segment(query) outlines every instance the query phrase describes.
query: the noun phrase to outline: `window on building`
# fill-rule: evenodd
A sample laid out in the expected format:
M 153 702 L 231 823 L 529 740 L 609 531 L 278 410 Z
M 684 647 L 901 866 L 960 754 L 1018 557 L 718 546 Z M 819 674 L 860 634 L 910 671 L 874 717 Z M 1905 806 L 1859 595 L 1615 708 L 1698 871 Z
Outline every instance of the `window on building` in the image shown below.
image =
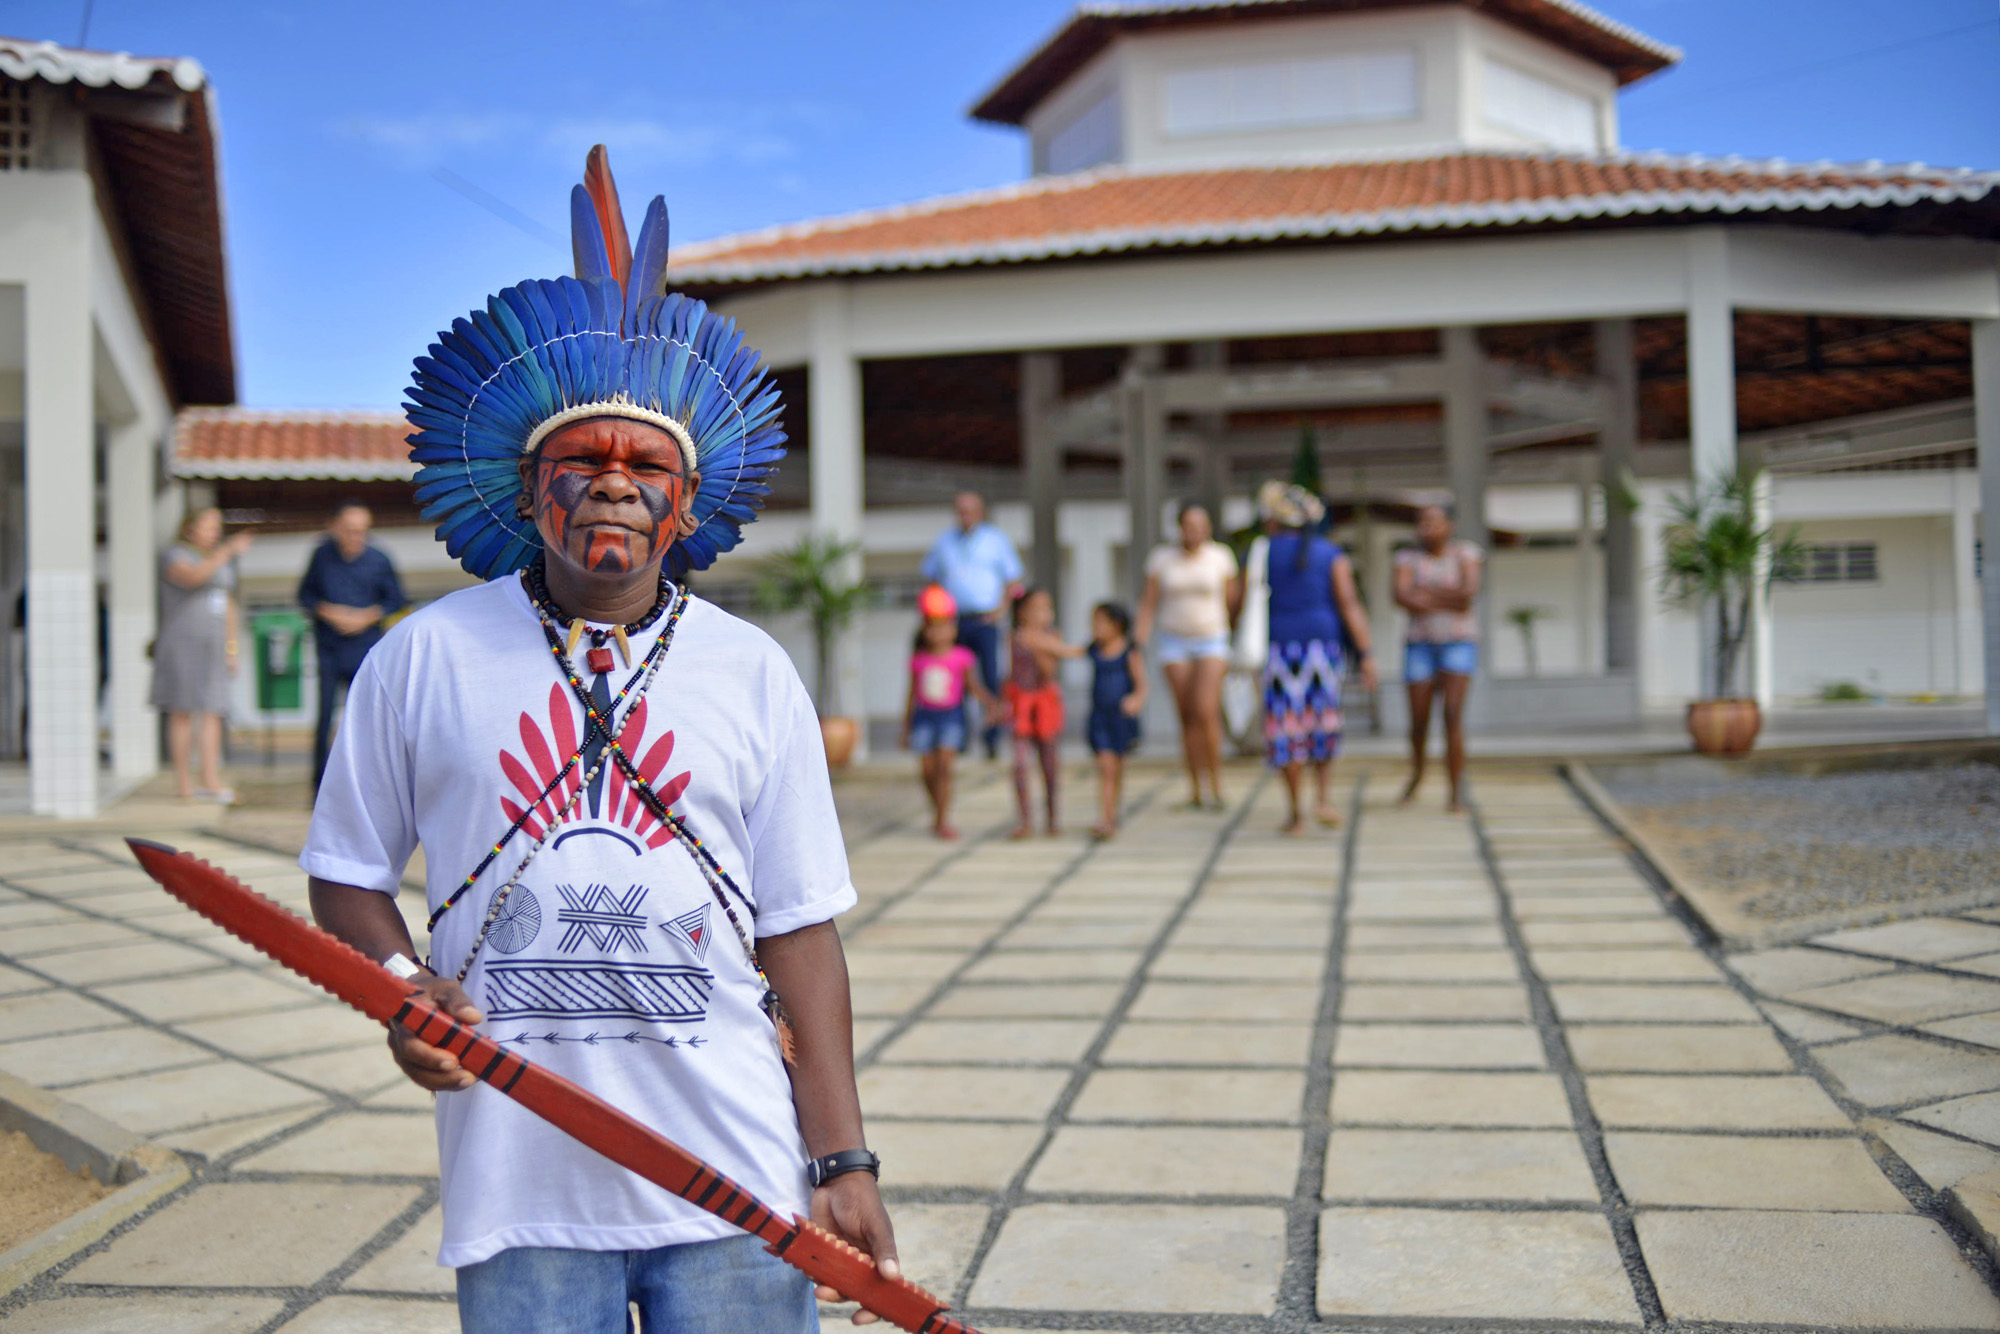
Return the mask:
M 1416 51 L 1405 49 L 1205 67 L 1170 73 L 1165 80 L 1164 132 L 1173 137 L 1262 129 L 1406 120 L 1419 114 Z
M 1555 148 L 1576 151 L 1595 151 L 1600 147 L 1598 107 L 1594 100 L 1509 64 L 1489 58 L 1484 62 L 1482 82 L 1482 114 L 1486 122 Z
M 1121 151 L 1121 125 L 1116 91 L 1102 97 L 1050 137 L 1044 153 L 1044 170 L 1055 175 L 1083 170 L 1117 159 Z
M 1879 579 L 1876 542 L 1811 545 L 1805 548 L 1802 565 L 1797 582 L 1809 584 L 1872 583 Z
M 28 85 L 22 81 L 0 78 L 0 170 L 27 170 L 33 166 L 33 127 Z

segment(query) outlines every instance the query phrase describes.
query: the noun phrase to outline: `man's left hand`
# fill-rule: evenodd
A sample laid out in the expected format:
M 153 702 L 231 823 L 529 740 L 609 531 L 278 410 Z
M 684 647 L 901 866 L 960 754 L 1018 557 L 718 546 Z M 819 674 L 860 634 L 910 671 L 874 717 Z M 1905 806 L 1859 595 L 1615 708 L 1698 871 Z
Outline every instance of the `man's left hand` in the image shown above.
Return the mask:
M 869 1172 L 846 1172 L 813 1191 L 810 1208 L 812 1221 L 841 1237 L 874 1259 L 877 1270 L 884 1278 L 895 1279 L 901 1275 L 893 1229 L 874 1177 Z M 814 1290 L 821 1301 L 844 1301 L 846 1296 L 823 1284 Z M 852 1317 L 856 1325 L 873 1323 L 881 1317 L 863 1308 Z

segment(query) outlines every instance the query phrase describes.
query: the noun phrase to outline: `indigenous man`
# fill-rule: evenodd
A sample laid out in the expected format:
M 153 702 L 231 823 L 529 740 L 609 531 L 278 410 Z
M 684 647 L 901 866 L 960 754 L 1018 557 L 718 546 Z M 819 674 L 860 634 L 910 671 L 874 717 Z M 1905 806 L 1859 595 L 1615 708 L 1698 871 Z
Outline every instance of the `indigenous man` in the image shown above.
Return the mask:
M 855 903 L 812 704 L 793 667 L 769 636 L 688 594 L 680 577 L 736 543 L 780 451 L 777 397 L 731 323 L 664 289 L 667 219 L 657 198 L 631 251 L 600 147 L 572 201 L 579 276 L 507 289 L 420 358 L 409 406 L 420 497 L 455 556 L 489 583 L 447 596 L 391 629 L 357 674 L 302 858 L 321 925 L 415 981 L 443 1009 L 668 1134 L 781 1212 L 808 1213 L 897 1273 L 895 1244 L 865 1144 L 853 1073 L 848 983 L 834 917 Z M 391 1052 L 410 1079 L 436 1093 L 445 1225 L 440 1263 L 457 1268 L 462 1328 L 478 1334 L 623 1334 L 634 1302 L 644 1328 L 701 1334 L 786 1334 L 818 1328 L 811 1284 L 748 1235 L 585 1149 L 462 1070 L 449 1054 L 392 1027 Z M 392 895 L 417 844 L 427 852 L 430 967 L 422 967 Z

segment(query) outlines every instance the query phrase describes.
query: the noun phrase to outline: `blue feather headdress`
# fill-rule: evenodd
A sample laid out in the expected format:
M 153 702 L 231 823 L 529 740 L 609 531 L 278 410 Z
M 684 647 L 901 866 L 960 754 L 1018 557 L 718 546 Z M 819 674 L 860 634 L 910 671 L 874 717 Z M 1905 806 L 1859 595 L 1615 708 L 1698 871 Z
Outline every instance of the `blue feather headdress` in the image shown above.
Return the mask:
M 655 196 L 646 212 L 636 248 L 630 247 L 604 148 L 590 153 L 585 181 L 571 192 L 575 277 L 530 281 L 505 289 L 440 335 L 416 363 L 405 411 L 416 432 L 409 437 L 419 505 L 452 555 L 474 576 L 488 580 L 528 566 L 543 545 L 532 520 L 519 514 L 519 460 L 560 424 L 590 416 L 626 416 L 662 427 L 679 441 L 688 470 L 701 474 L 692 509 L 699 526 L 667 553 L 670 575 L 703 569 L 737 544 L 768 492 L 767 479 L 784 453 L 780 397 L 756 351 L 746 346 L 733 320 L 713 314 L 701 302 L 665 292 L 669 221 L 663 198 Z

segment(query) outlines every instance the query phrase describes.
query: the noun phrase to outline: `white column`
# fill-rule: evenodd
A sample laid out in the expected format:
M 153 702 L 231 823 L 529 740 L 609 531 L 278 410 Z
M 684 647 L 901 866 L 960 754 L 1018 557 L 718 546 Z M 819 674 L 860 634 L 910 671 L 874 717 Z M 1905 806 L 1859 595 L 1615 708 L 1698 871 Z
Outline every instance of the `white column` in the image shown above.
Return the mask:
M 1578 480 L 1575 490 L 1578 513 L 1575 535 L 1576 547 L 1575 590 L 1575 667 L 1578 675 L 1595 675 L 1598 671 L 1593 631 L 1598 605 L 1595 576 L 1596 546 L 1593 522 L 1593 484 L 1588 480 Z
M 1027 352 L 1019 357 L 1018 415 L 1021 453 L 1031 517 L 1032 542 L 1028 565 L 1032 584 L 1056 592 L 1060 579 L 1060 536 L 1058 528 L 1058 508 L 1061 485 L 1061 450 L 1051 428 L 1050 416 L 1060 394 L 1060 363 L 1054 352 Z
M 1444 397 L 1444 447 L 1449 484 L 1454 495 L 1456 535 L 1484 547 L 1489 541 L 1485 510 L 1488 454 L 1488 420 L 1483 385 L 1483 359 L 1473 327 L 1453 325 L 1442 330 L 1446 385 Z
M 153 467 L 158 444 L 153 429 L 143 421 L 132 421 L 112 431 L 107 458 L 107 516 L 109 568 L 110 680 L 113 770 L 120 781 L 139 781 L 156 772 L 159 763 L 157 714 L 149 702 L 150 670 L 146 650 L 155 633 L 156 617 Z
M 1972 320 L 1972 351 L 1975 406 L 1975 431 L 1979 468 L 1983 564 L 1981 586 L 1983 613 L 1983 681 L 1988 734 L 2000 735 L 2000 319 Z
M 811 527 L 819 537 L 856 542 L 862 538 L 864 505 L 862 395 L 859 360 L 850 351 L 847 291 L 844 285 L 829 284 L 814 291 L 810 321 L 811 345 L 808 370 L 809 426 L 808 453 Z M 832 699 L 815 701 L 823 714 L 848 713 L 864 716 L 862 630 L 858 622 L 835 639 Z M 862 561 L 858 551 L 848 562 L 844 573 L 849 579 L 862 577 Z M 855 758 L 867 758 L 867 728 L 863 725 Z
M 1634 654 L 1631 666 L 1636 678 L 1636 687 L 1642 708 L 1648 700 L 1666 694 L 1668 678 L 1661 670 L 1660 654 L 1663 648 L 1664 610 L 1658 597 L 1640 597 L 1633 603 L 1632 642 Z M 1633 513 L 1633 543 L 1635 562 L 1635 582 L 1642 591 L 1657 587 L 1661 526 L 1660 503 L 1642 494 L 1643 501 Z
M 1491 545 L 1486 513 L 1489 420 L 1484 384 L 1484 359 L 1474 327 L 1449 325 L 1441 331 L 1445 373 L 1443 409 L 1444 450 L 1448 479 L 1454 498 L 1455 535 L 1485 548 Z M 1479 654 L 1474 685 L 1465 711 L 1468 728 L 1483 728 L 1489 691 L 1481 688 L 1491 669 L 1494 618 L 1492 610 L 1497 596 L 1489 559 L 1482 594 L 1475 607 L 1482 645 L 1488 646 Z
M 1228 494 L 1231 470 L 1227 444 L 1227 412 L 1216 411 L 1194 414 L 1193 425 L 1201 443 L 1195 470 L 1195 498 L 1208 510 L 1218 533 L 1224 531 L 1223 506 Z M 1226 345 L 1218 340 L 1192 343 L 1190 350 L 1192 366 L 1220 371 L 1226 367 Z
M 1101 601 L 1121 601 L 1130 607 L 1126 590 L 1115 587 L 1112 553 L 1118 526 L 1115 513 L 1107 515 L 1101 502 L 1081 502 L 1065 508 L 1061 527 L 1070 555 L 1069 595 L 1061 607 L 1064 632 L 1074 642 L 1088 635 L 1090 609 Z
M 1738 471 L 1734 345 L 1727 234 L 1718 227 L 1693 231 L 1689 237 L 1688 308 L 1686 317 L 1690 438 L 1693 481 L 1699 495 Z M 1746 645 L 1751 661 L 1747 682 L 1755 691 L 1759 660 L 1767 659 L 1770 628 L 1768 597 L 1753 598 L 1752 623 Z M 1702 618 L 1700 694 L 1706 695 L 1715 688 L 1712 609 Z M 1721 683 L 1727 692 L 1745 684 L 1746 680 Z
M 1980 693 L 1982 661 L 1980 587 L 1976 557 L 1979 532 L 1979 474 L 1975 473 L 1953 473 L 1952 512 L 1950 518 L 1950 558 L 1953 593 L 1953 693 L 1966 698 Z
M 1124 376 L 1124 487 L 1130 512 L 1127 567 L 1130 596 L 1135 606 L 1143 590 L 1145 561 L 1161 539 L 1161 522 L 1165 499 L 1165 413 L 1159 388 L 1153 373 L 1162 363 L 1162 349 L 1156 344 L 1134 346 Z
M 1603 558 L 1603 660 L 1607 672 L 1630 671 L 1637 663 L 1637 599 L 1644 595 L 1637 581 L 1638 558 L 1635 546 L 1635 515 L 1625 503 L 1625 486 L 1634 476 L 1637 435 L 1638 385 L 1632 320 L 1608 320 L 1595 325 L 1597 374 L 1605 383 L 1606 405 L 1599 433 L 1600 480 L 1605 496 Z
M 98 645 L 95 577 L 96 487 L 92 334 L 86 234 L 80 215 L 73 236 L 41 231 L 38 273 L 26 284 L 25 491 L 27 521 L 27 613 L 31 805 L 36 814 L 73 818 L 93 817 L 98 809 L 97 712 Z
M 1746 645 L 1751 696 L 1761 708 L 1768 710 L 1774 702 L 1774 624 L 1770 606 L 1769 589 L 1771 571 L 1768 553 L 1761 553 L 1756 563 L 1752 597 L 1752 624 Z M 1753 490 L 1756 524 L 1761 528 L 1770 528 L 1774 523 L 1773 481 L 1768 471 L 1759 470 Z

